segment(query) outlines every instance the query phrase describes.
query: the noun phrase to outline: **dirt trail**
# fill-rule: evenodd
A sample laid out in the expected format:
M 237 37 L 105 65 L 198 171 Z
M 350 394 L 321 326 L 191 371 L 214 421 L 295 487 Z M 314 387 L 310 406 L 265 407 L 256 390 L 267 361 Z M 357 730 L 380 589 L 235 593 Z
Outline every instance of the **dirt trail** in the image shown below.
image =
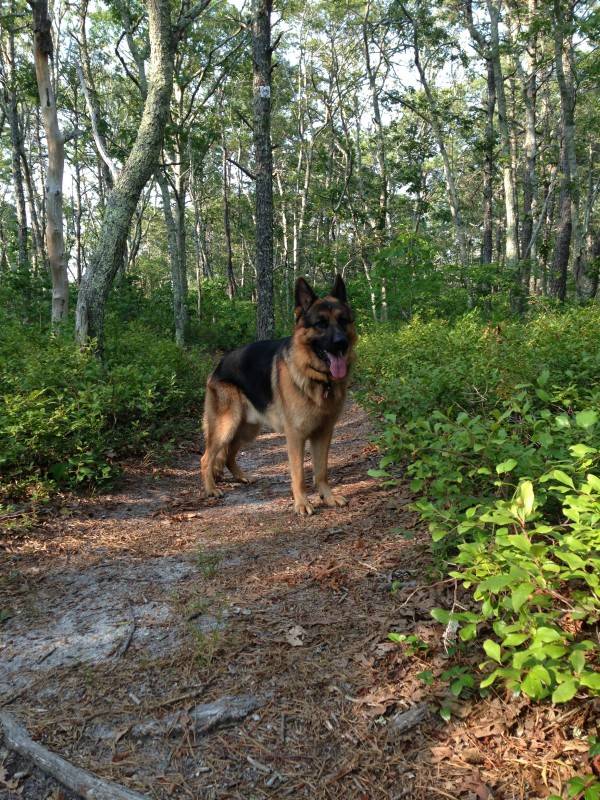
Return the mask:
M 193 445 L 183 446 L 170 468 L 132 468 L 120 492 L 77 502 L 40 528 L 9 542 L 0 588 L 0 608 L 9 609 L 10 618 L 0 627 L 0 703 L 17 715 L 34 737 L 76 764 L 156 798 L 435 798 L 530 798 L 545 795 L 525 768 L 517 779 L 494 765 L 494 739 L 509 729 L 505 705 L 458 709 L 459 720 L 446 728 L 434 714 L 402 736 L 394 732 L 393 716 L 423 701 L 439 706 L 440 689 L 427 686 L 416 674 L 427 669 L 439 674 L 447 664 L 438 627 L 428 614 L 433 605 L 450 606 L 454 587 L 431 578 L 425 535 L 418 530 L 406 487 L 383 490 L 366 472 L 378 462 L 368 419 L 356 405 L 350 405 L 337 429 L 331 455 L 331 479 L 351 501 L 346 510 L 321 507 L 309 520 L 292 514 L 284 438 L 266 433 L 239 460 L 257 479 L 250 487 L 227 483 L 223 500 L 200 499 L 198 457 Z M 58 786 L 0 747 L 0 799 L 69 797 Z M 421 658 L 386 639 L 391 629 L 419 636 L 430 648 Z M 482 736 L 472 727 L 492 725 Z M 521 708 L 513 704 L 513 724 Z

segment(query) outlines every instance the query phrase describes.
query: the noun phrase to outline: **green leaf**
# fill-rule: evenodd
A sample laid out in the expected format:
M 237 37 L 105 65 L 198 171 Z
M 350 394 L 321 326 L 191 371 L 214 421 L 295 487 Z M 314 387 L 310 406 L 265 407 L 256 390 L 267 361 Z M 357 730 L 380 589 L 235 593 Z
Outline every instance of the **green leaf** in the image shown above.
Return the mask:
M 586 429 L 591 427 L 597 423 L 598 419 L 598 413 L 593 409 L 587 409 L 582 411 L 581 411 L 576 414 L 576 422 L 577 426 Z
M 550 476 L 556 480 L 572 488 L 575 488 L 572 478 L 563 471 L 559 469 L 555 469 L 551 471 Z
M 582 443 L 570 446 L 569 449 L 573 455 L 577 458 L 582 458 L 590 454 L 597 452 L 597 450 Z
M 446 625 L 450 620 L 451 615 L 449 611 L 441 608 L 435 608 L 430 611 L 430 613 L 433 619 L 442 624 Z
M 562 703 L 567 702 L 573 698 L 577 691 L 577 685 L 574 680 L 570 679 L 560 684 L 554 691 L 552 695 L 552 703 Z
M 370 469 L 367 473 L 369 477 L 378 478 L 389 477 L 389 473 L 383 469 Z
M 461 641 L 469 641 L 475 638 L 477 633 L 477 627 L 475 623 L 471 623 L 466 625 L 460 629 L 459 634 Z
M 533 667 L 528 673 L 526 677 L 521 683 L 521 687 L 524 693 L 532 699 L 541 699 L 545 694 L 545 688 L 551 684 L 551 678 L 547 670 L 542 665 L 538 664 Z
M 482 596 L 484 592 L 497 593 L 506 588 L 511 582 L 511 577 L 507 575 L 499 574 L 497 575 L 491 576 L 480 583 L 477 588 L 477 592 L 479 596 Z
M 596 692 L 600 692 L 600 673 L 587 672 L 583 672 L 580 677 L 580 681 L 581 685 L 585 686 L 591 689 Z
M 517 646 L 521 644 L 529 638 L 529 634 L 525 633 L 510 633 L 504 638 L 502 642 L 502 646 L 507 647 L 513 647 Z
M 426 670 L 419 673 L 418 672 L 416 677 L 428 686 L 432 685 L 434 681 L 434 676 L 432 670 Z
M 389 640 L 395 643 L 404 643 L 406 640 L 406 635 L 395 632 L 391 632 L 387 635 Z
M 520 484 L 518 496 L 521 501 L 522 501 L 525 518 L 529 517 L 533 509 L 535 498 L 532 481 L 525 481 Z
M 537 643 L 541 642 L 546 643 L 564 639 L 563 638 L 563 634 L 552 628 L 543 626 L 538 628 L 533 639 Z
M 492 640 L 488 639 L 483 643 L 483 648 L 485 652 L 490 658 L 498 663 L 502 663 L 501 654 L 501 650 L 500 645 Z
M 513 546 L 525 553 L 529 553 L 531 549 L 531 542 L 527 536 L 523 534 L 518 534 L 514 535 L 509 535 L 506 540 Z
M 517 466 L 518 462 L 514 458 L 510 458 L 505 461 L 500 463 L 496 467 L 496 471 L 498 475 L 503 474 L 511 471 Z
M 537 382 L 538 386 L 542 387 L 546 385 L 550 377 L 550 373 L 548 369 L 544 368 L 538 377 Z
M 583 559 L 576 554 L 568 551 L 563 551 L 557 550 L 555 554 L 557 558 L 565 562 L 572 570 L 585 569 L 586 563 Z
M 569 660 L 573 667 L 576 674 L 580 674 L 584 670 L 586 662 L 585 655 L 582 650 L 576 650 L 571 653 Z
M 514 587 L 511 593 L 511 603 L 514 611 L 517 612 L 527 600 L 533 591 L 534 589 L 534 584 L 528 582 L 524 582 Z

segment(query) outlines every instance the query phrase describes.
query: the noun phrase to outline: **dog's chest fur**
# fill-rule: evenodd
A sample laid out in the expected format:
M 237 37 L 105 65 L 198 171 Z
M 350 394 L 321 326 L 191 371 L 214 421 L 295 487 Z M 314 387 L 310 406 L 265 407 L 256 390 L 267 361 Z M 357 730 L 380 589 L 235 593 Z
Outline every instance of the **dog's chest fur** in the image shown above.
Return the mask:
M 271 381 L 274 390 L 272 402 L 263 410 L 257 409 L 246 395 L 245 421 L 249 424 L 256 424 L 267 427 L 276 432 L 283 433 L 287 427 L 306 437 L 313 433 L 333 424 L 340 414 L 346 394 L 346 381 L 339 382 L 319 381 L 311 380 L 295 368 L 294 362 L 284 357 L 273 361 Z

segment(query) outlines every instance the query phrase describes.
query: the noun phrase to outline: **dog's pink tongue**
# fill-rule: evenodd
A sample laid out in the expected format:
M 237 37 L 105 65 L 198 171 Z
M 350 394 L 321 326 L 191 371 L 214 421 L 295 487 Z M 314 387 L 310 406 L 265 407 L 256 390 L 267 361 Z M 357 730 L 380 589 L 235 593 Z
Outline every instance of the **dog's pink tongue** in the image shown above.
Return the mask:
M 347 367 L 346 358 L 343 356 L 337 356 L 328 352 L 327 354 L 329 361 L 329 366 L 331 374 L 334 379 L 343 379 L 347 373 Z

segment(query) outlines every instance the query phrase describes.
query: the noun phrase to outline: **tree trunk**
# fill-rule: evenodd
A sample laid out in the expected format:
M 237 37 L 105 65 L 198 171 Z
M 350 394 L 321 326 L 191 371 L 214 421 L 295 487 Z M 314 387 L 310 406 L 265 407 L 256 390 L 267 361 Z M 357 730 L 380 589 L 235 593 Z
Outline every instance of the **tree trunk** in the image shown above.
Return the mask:
M 105 136 L 102 128 L 100 108 L 91 65 L 87 40 L 86 23 L 88 4 L 88 0 L 83 0 L 80 11 L 80 56 L 81 64 L 76 64 L 76 69 L 88 111 L 93 137 L 97 152 L 101 159 L 102 173 L 106 187 L 111 190 L 118 176 L 118 169 L 109 154 Z
M 222 150 L 222 183 L 223 211 L 224 229 L 226 245 L 227 276 L 228 296 L 231 301 L 234 297 L 237 289 L 233 267 L 233 257 L 231 235 L 229 196 L 229 169 L 227 152 L 223 135 Z
M 362 31 L 366 70 L 370 89 L 372 109 L 376 132 L 376 150 L 380 181 L 379 212 L 376 226 L 379 233 L 380 245 L 386 245 L 386 232 L 388 217 L 388 180 L 385 138 L 381 117 L 379 102 L 379 94 L 376 83 L 376 75 L 371 63 L 368 32 L 369 16 L 371 9 L 371 0 L 368 0 L 362 25 Z M 356 152 L 361 152 L 359 147 Z
M 47 0 L 33 0 L 34 57 L 37 82 L 40 99 L 41 111 L 47 141 L 48 161 L 46 180 L 46 243 L 52 280 L 52 304 L 51 317 L 53 326 L 65 320 L 68 313 L 68 296 L 69 290 L 63 228 L 63 199 L 64 137 L 59 128 L 56 101 L 49 68 L 49 59 L 53 53 L 53 46 Z
M 273 176 L 271 138 L 271 61 L 272 57 L 271 38 L 271 20 L 272 0 L 253 0 L 252 48 L 253 52 L 253 93 L 255 167 L 256 227 L 257 316 L 257 339 L 268 339 L 274 337 L 273 260 Z
M 492 59 L 486 58 L 487 74 L 487 115 L 485 137 L 485 149 L 483 179 L 483 228 L 481 254 L 481 264 L 490 264 L 493 259 L 493 187 L 495 147 L 494 124 L 494 117 L 496 101 L 495 78 Z
M 18 108 L 16 88 L 16 70 L 15 55 L 14 32 L 11 25 L 8 36 L 9 54 L 8 52 L 10 84 L 4 88 L 4 101 L 11 137 L 11 161 L 16 210 L 18 243 L 18 268 L 24 272 L 29 271 L 28 254 L 28 234 L 25 198 L 20 156 L 22 149 L 22 136 Z M 10 11 L 14 14 L 14 3 Z
M 528 28 L 529 40 L 526 46 L 526 67 L 525 71 L 518 64 L 522 85 L 522 92 L 525 109 L 525 134 L 524 151 L 525 161 L 523 177 L 523 220 L 521 232 L 521 257 L 527 260 L 528 265 L 525 269 L 524 281 L 527 286 L 531 272 L 531 264 L 535 262 L 535 243 L 533 239 L 535 208 L 537 193 L 536 162 L 537 156 L 536 113 L 537 79 L 537 35 L 533 30 L 535 23 L 536 4 L 538 0 L 528 0 Z
M 170 20 L 170 5 L 168 0 L 147 0 L 150 47 L 150 72 L 146 99 L 138 133 L 130 154 L 108 198 L 97 245 L 83 278 L 78 299 L 76 319 L 76 338 L 82 345 L 95 338 L 97 351 L 101 354 L 103 349 L 105 307 L 111 286 L 123 260 L 129 227 L 142 190 L 156 169 L 161 150 L 172 91 L 174 50 L 173 33 Z
M 518 270 L 519 254 L 517 200 L 515 181 L 513 169 L 511 141 L 504 84 L 504 78 L 500 56 L 499 23 L 501 0 L 496 4 L 490 0 L 486 0 L 490 19 L 490 56 L 493 65 L 497 99 L 498 128 L 500 133 L 501 145 L 505 208 L 505 254 L 506 266 L 514 273 L 515 291 L 519 292 L 521 276 Z
M 561 155 L 562 173 L 559 202 L 559 219 L 552 266 L 551 289 L 552 294 L 563 303 L 566 298 L 568 266 L 572 232 L 571 195 L 568 175 L 569 171 L 565 144 L 563 140 Z
M 173 308 L 175 335 L 175 341 L 182 348 L 185 344 L 185 336 L 187 321 L 186 294 L 181 268 L 180 240 L 178 234 L 178 224 L 172 212 L 171 199 L 168 181 L 163 171 L 159 169 L 157 179 L 161 192 L 166 229 L 171 273 Z
M 455 178 L 446 146 L 436 101 L 428 81 L 420 59 L 420 53 L 416 23 L 413 22 L 413 41 L 414 59 L 420 79 L 428 101 L 431 126 L 436 142 L 442 158 L 451 214 L 453 220 L 461 265 L 464 269 L 468 263 L 468 256 L 466 239 Z
M 572 267 L 578 299 L 583 299 L 585 295 L 585 272 L 583 262 L 581 228 L 579 222 L 579 188 L 577 178 L 577 166 L 575 132 L 575 114 L 576 94 L 573 70 L 573 48 L 572 39 L 573 13 L 573 1 L 569 0 L 565 3 L 560 0 L 554 0 L 554 50 L 556 75 L 560 93 L 561 115 L 561 123 L 564 154 L 562 161 L 564 179 L 560 194 L 566 193 L 571 211 L 571 219 Z M 563 227 L 561 206 L 561 228 Z

